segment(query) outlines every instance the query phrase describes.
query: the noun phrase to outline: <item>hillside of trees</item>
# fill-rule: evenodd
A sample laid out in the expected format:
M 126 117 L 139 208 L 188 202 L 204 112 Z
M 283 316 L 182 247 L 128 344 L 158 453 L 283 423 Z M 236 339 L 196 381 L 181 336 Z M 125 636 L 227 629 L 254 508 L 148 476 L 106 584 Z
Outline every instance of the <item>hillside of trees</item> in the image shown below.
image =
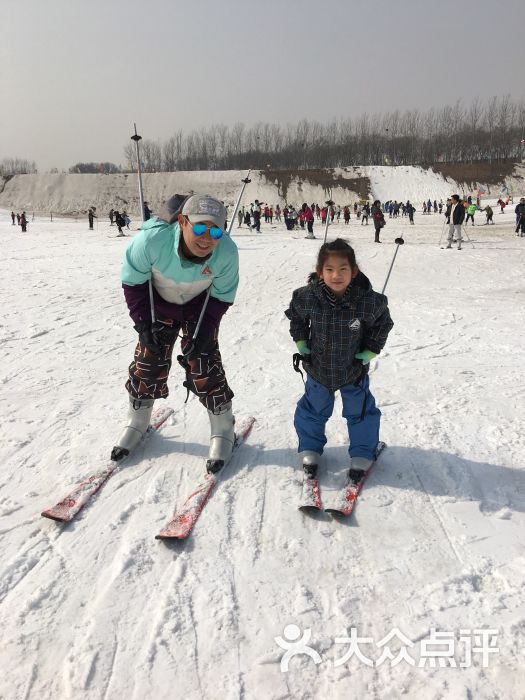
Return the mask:
M 475 99 L 467 108 L 460 101 L 437 109 L 396 111 L 380 114 L 364 114 L 354 119 L 334 120 L 327 124 L 305 119 L 293 125 L 259 123 L 249 128 L 240 122 L 233 126 L 215 125 L 186 133 L 180 130 L 164 142 L 144 139 L 140 142 L 141 162 L 144 172 L 171 172 L 181 170 L 224 170 L 253 168 L 262 169 L 312 169 L 361 165 L 426 165 L 440 163 L 500 163 L 521 161 L 524 157 L 525 101 L 515 101 L 508 96 L 494 97 L 485 102 Z M 136 169 L 136 146 L 131 141 L 123 148 L 128 170 Z

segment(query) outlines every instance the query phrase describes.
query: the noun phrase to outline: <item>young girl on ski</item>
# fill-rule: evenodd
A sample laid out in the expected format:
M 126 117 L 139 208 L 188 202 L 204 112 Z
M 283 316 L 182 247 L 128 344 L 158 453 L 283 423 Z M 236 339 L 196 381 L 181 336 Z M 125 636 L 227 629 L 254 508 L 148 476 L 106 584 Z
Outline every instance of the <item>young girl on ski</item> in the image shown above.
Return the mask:
M 354 251 L 345 240 L 339 238 L 320 247 L 315 272 L 310 274 L 307 285 L 295 290 L 286 315 L 290 320 L 290 333 L 297 346 L 307 377 L 304 395 L 297 404 L 294 421 L 299 443 L 298 449 L 305 474 L 314 479 L 320 457 L 326 443 L 325 426 L 333 411 L 336 390 L 341 391 L 343 414 L 347 421 L 350 444 L 351 470 L 366 470 L 375 460 L 379 439 L 380 413 L 369 387 L 368 364 L 383 348 L 393 324 L 388 309 L 386 296 L 373 291 L 369 279 L 358 269 Z

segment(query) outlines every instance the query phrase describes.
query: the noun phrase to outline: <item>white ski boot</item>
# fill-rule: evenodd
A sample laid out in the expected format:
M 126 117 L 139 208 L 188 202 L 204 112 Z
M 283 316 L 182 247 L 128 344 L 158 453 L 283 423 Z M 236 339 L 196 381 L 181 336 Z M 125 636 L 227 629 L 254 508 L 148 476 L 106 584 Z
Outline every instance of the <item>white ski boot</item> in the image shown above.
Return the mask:
M 318 467 L 321 455 L 311 450 L 306 450 L 299 453 L 301 460 L 304 473 L 308 478 L 313 479 L 316 477 Z
M 230 460 L 233 450 L 235 442 L 235 438 L 234 427 L 235 419 L 233 415 L 231 402 L 228 402 L 215 411 L 215 412 L 208 410 L 211 432 L 209 453 L 206 465 L 207 472 L 214 474 L 220 471 Z
M 118 461 L 129 454 L 136 448 L 147 431 L 149 426 L 154 403 L 155 399 L 136 399 L 130 395 L 129 399 L 128 420 L 127 426 L 125 427 L 111 453 L 111 460 Z
M 349 478 L 355 483 L 357 483 L 362 479 L 364 475 L 370 468 L 373 464 L 374 460 L 369 459 L 361 457 L 351 457 L 351 466 L 348 473 Z

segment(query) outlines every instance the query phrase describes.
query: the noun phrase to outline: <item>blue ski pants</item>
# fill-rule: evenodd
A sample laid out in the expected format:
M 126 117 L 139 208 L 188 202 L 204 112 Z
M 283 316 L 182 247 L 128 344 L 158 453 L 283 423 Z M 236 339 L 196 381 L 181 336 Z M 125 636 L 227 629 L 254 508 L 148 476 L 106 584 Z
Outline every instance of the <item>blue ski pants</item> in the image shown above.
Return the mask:
M 374 397 L 369 389 L 369 378 L 367 374 L 358 385 L 348 384 L 340 388 L 343 406 L 342 414 L 347 422 L 350 443 L 349 456 L 362 457 L 373 460 L 376 456 L 376 449 L 378 444 L 381 412 L 376 406 Z M 299 440 L 298 451 L 311 450 L 321 455 L 326 443 L 325 426 L 333 411 L 336 394 L 307 375 L 305 393 L 298 403 L 295 411 L 294 424 Z

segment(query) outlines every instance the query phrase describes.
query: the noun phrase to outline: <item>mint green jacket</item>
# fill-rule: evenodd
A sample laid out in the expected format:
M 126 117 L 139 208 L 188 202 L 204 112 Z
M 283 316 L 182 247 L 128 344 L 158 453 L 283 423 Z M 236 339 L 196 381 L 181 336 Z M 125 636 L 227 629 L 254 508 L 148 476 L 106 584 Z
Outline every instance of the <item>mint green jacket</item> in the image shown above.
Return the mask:
M 179 255 L 180 230 L 178 223 L 170 224 L 155 218 L 145 222 L 140 232 L 132 239 L 127 248 L 121 270 L 121 280 L 124 285 L 133 286 L 141 285 L 151 279 L 154 288 L 165 301 L 180 305 L 186 304 L 211 286 L 211 297 L 230 304 L 234 301 L 239 281 L 239 263 L 237 246 L 227 233 L 222 237 L 209 258 L 202 262 L 187 261 Z

